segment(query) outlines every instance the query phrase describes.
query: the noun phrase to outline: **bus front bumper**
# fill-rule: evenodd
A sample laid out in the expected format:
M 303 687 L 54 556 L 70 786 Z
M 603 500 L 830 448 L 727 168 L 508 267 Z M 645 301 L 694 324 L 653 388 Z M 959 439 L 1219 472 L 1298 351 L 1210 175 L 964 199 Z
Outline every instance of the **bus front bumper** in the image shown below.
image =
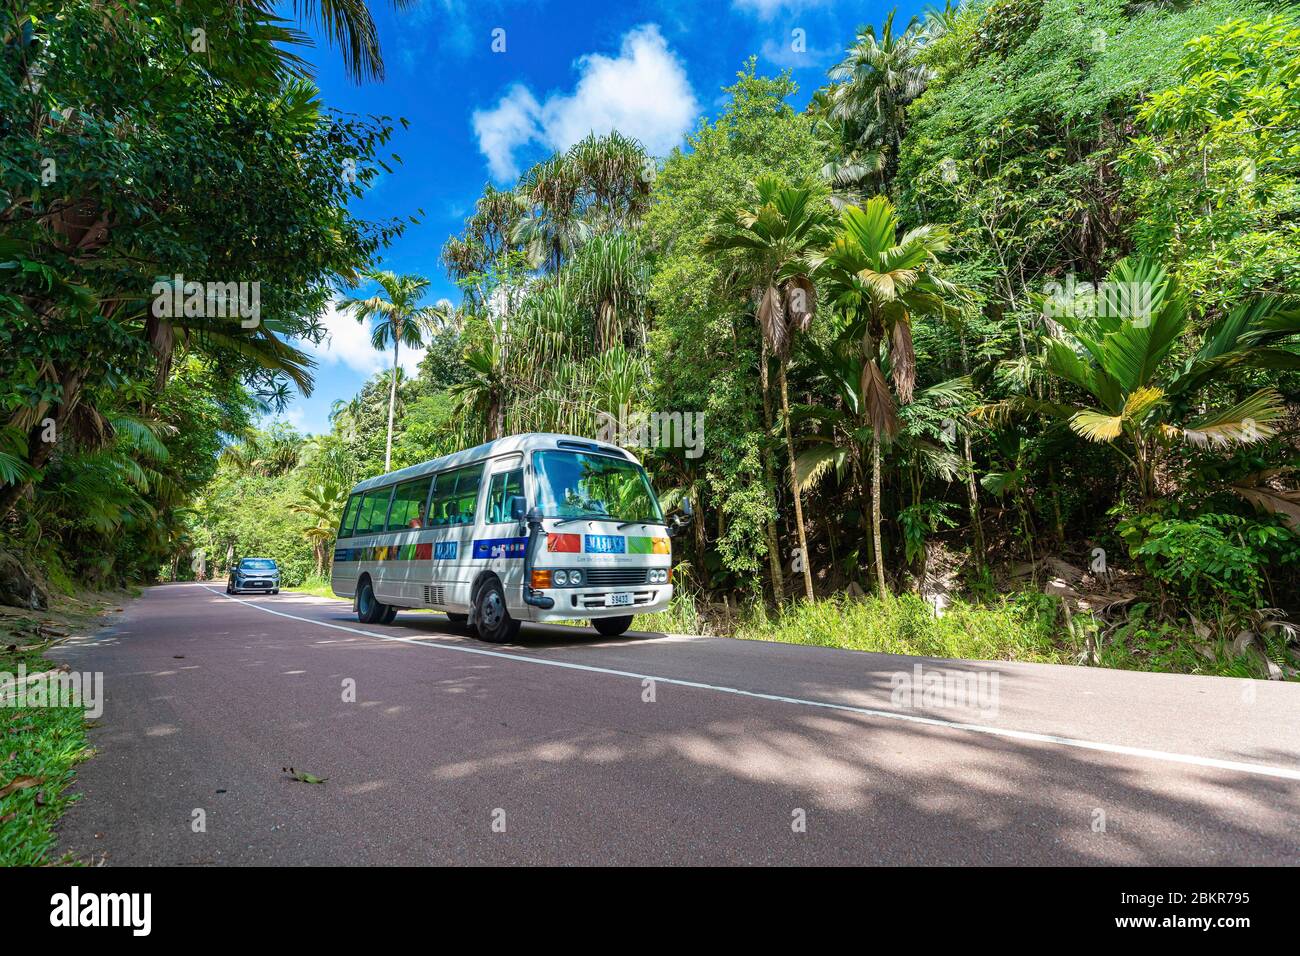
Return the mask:
M 624 588 L 553 588 L 532 592 L 552 598 L 555 604 L 550 608 L 527 607 L 527 620 L 538 622 L 648 614 L 666 610 L 672 598 L 673 588 L 671 584 L 640 585 Z M 631 604 L 609 604 L 610 595 L 630 595 Z

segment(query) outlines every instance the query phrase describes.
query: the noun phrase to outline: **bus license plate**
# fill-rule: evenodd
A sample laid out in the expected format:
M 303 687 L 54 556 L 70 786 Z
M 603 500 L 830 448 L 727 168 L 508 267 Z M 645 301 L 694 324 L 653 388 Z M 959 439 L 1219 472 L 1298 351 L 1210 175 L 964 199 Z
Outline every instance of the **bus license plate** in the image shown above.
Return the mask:
M 606 595 L 605 607 L 629 606 L 633 604 L 633 595 L 629 593 L 615 593 Z

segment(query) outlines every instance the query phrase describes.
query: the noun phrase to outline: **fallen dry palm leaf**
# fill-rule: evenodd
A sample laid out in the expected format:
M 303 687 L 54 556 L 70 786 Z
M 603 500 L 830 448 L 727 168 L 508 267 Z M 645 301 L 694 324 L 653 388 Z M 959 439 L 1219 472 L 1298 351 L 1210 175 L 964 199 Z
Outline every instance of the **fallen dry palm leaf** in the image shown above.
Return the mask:
M 1285 469 L 1270 469 L 1249 475 L 1229 486 L 1233 492 L 1259 509 L 1272 514 L 1280 514 L 1285 518 L 1293 531 L 1300 532 L 1300 490 L 1275 487 L 1266 483 L 1281 473 Z
M 4 787 L 0 787 L 0 799 L 4 798 L 17 791 L 39 786 L 44 782 L 44 778 L 27 775 L 20 775 L 15 777 L 7 784 Z

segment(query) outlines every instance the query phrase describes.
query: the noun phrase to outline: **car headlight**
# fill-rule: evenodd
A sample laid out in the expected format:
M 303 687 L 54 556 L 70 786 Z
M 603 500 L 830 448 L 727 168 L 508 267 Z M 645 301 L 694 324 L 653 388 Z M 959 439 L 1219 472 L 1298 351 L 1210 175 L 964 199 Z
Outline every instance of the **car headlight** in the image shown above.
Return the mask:
M 565 586 L 568 582 L 568 575 L 566 571 L 562 570 L 555 570 L 552 575 L 555 585 L 560 586 Z

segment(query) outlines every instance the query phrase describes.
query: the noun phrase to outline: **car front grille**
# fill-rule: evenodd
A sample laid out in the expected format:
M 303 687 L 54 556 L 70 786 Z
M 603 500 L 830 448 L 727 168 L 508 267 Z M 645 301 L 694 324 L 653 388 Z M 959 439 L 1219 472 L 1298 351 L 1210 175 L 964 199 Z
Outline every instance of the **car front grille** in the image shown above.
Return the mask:
M 603 586 L 625 586 L 646 584 L 647 569 L 596 568 L 585 571 L 583 585 L 596 587 Z

